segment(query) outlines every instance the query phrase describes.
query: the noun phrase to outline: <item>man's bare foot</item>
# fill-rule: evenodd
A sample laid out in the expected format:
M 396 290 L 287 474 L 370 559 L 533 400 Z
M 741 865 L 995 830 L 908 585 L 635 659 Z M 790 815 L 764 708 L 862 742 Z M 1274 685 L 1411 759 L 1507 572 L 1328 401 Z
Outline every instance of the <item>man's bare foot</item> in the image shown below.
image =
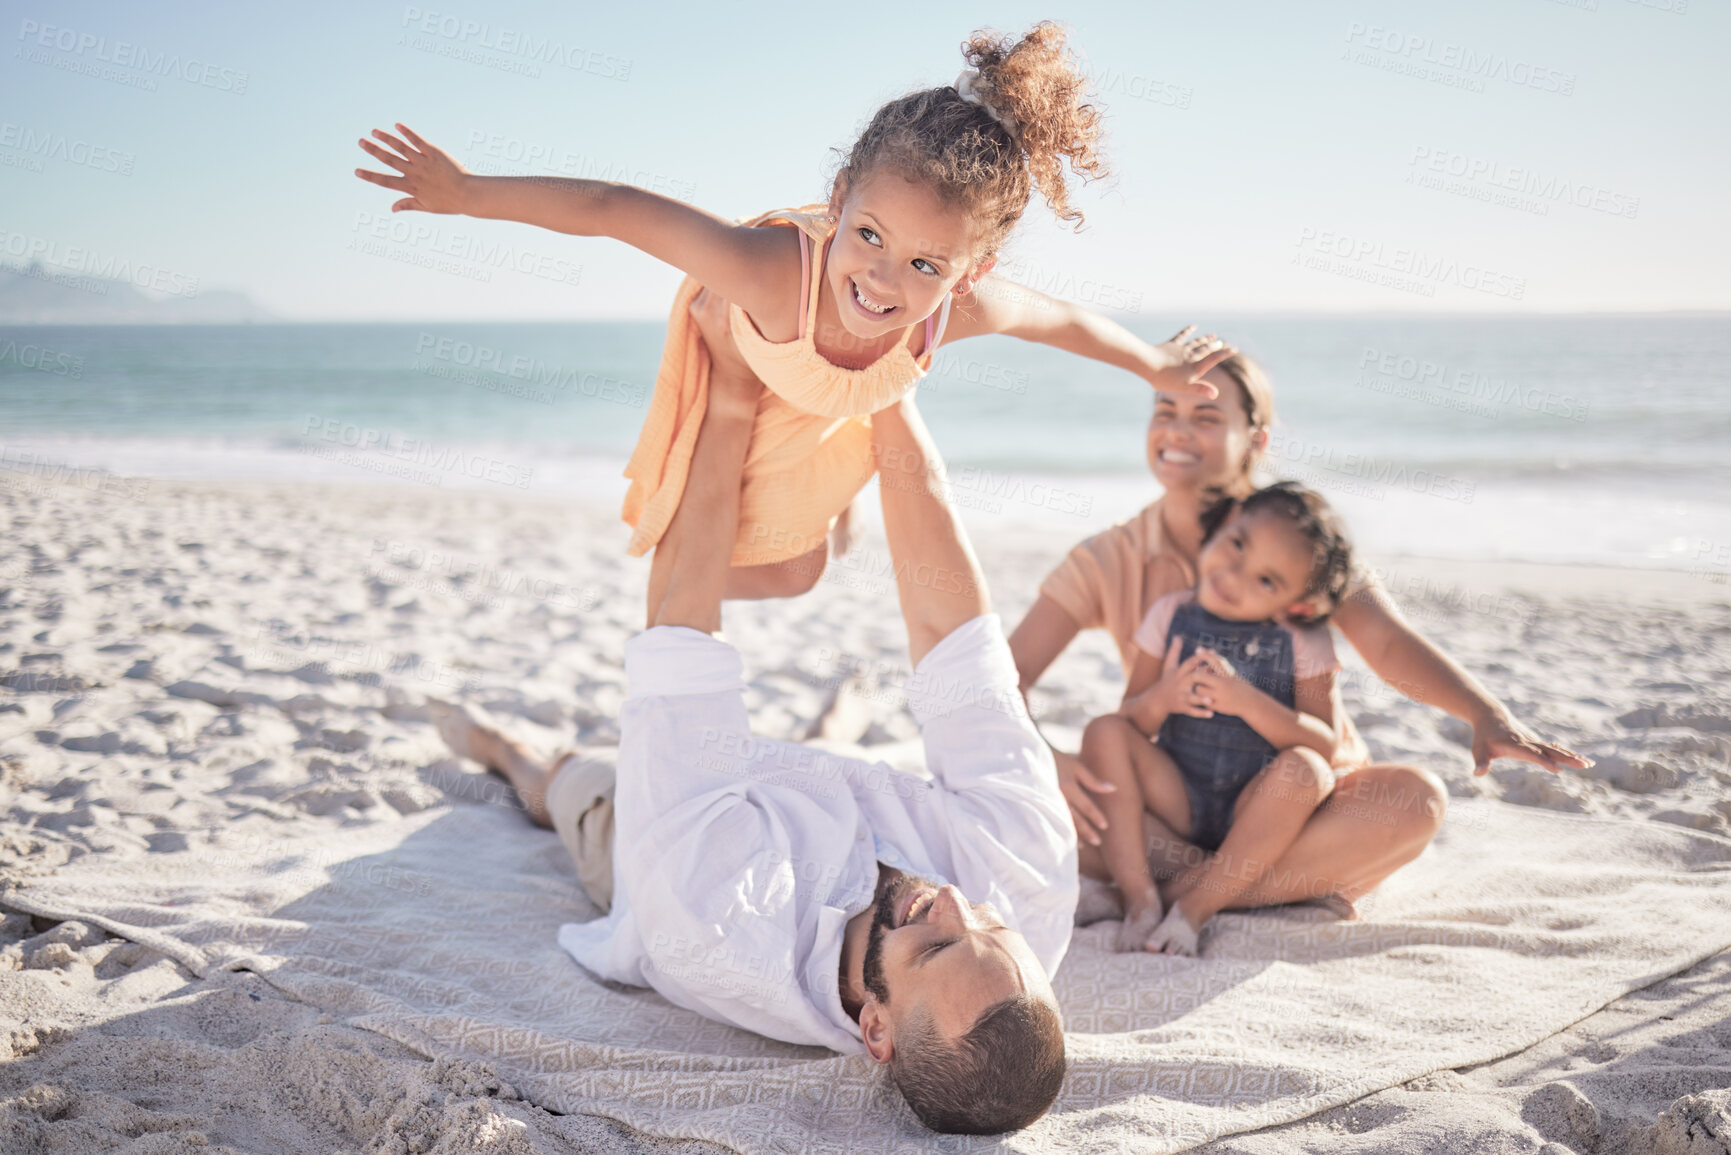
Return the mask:
M 551 768 L 522 745 L 495 728 L 482 724 L 460 705 L 429 699 L 429 710 L 435 725 L 449 748 L 458 755 L 478 762 L 510 783 L 530 820 L 537 825 L 551 829 L 551 820 L 545 805 L 546 788 L 551 778 Z
M 1183 914 L 1181 905 L 1174 905 L 1165 918 L 1147 939 L 1147 949 L 1152 952 L 1189 957 L 1196 957 L 1199 953 L 1200 928 L 1193 927 Z
M 1114 948 L 1120 952 L 1133 952 L 1151 948 L 1152 935 L 1161 922 L 1164 911 L 1157 892 L 1151 888 L 1141 903 L 1128 904 L 1124 920 L 1115 937 Z

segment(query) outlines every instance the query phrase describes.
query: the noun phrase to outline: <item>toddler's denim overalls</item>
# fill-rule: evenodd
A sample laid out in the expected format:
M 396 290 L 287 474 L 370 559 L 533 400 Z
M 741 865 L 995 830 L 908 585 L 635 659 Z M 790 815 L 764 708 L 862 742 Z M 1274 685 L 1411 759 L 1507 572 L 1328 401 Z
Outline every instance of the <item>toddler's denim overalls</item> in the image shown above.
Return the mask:
M 1277 749 L 1239 717 L 1220 714 L 1205 719 L 1176 713 L 1169 716 L 1158 735 L 1157 744 L 1171 756 L 1182 774 L 1191 808 L 1191 842 L 1211 852 L 1219 847 L 1230 825 L 1234 803 L 1244 787 L 1274 758 Z M 1274 621 L 1237 622 L 1219 618 L 1192 600 L 1176 608 L 1166 639 L 1182 638 L 1181 660 L 1188 660 L 1199 646 L 1213 649 L 1234 667 L 1239 677 L 1288 707 L 1294 704 L 1294 654 L 1292 633 Z

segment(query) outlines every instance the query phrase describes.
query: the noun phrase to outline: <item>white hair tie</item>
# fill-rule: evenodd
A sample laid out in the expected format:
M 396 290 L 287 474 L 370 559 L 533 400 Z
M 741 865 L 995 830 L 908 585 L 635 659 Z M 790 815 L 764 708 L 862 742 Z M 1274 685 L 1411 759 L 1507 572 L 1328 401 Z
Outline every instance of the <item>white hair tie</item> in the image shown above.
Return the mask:
M 1014 140 L 1018 137 L 1018 127 L 1014 119 L 997 109 L 980 94 L 981 74 L 978 69 L 965 69 L 956 79 L 954 86 L 960 98 L 966 102 L 979 106 L 995 121 L 1005 129 Z

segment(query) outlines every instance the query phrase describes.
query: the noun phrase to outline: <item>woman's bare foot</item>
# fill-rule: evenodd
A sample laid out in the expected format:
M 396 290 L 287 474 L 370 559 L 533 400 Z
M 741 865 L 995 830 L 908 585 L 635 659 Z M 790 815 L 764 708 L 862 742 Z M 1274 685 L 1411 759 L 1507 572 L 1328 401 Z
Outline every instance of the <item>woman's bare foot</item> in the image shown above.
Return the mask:
M 546 790 L 554 768 L 563 760 L 556 757 L 552 763 L 544 763 L 524 746 L 495 729 L 477 721 L 460 705 L 430 699 L 429 709 L 439 733 L 451 750 L 458 755 L 481 763 L 490 771 L 500 775 L 512 786 L 528 817 L 534 824 L 551 829 L 552 823 L 545 805 Z

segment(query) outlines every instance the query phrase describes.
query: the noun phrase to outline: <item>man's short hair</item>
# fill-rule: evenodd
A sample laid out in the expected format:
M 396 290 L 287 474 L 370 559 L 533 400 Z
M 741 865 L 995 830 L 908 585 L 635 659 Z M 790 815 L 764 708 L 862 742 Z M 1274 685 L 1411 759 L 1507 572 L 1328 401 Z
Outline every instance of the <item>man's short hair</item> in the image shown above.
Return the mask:
M 945 1043 L 928 1014 L 908 1026 L 906 1041 L 898 1040 L 889 1063 L 890 1076 L 917 1117 L 931 1130 L 942 1133 L 997 1134 L 1025 1127 L 1043 1114 L 1057 1096 L 1066 1070 L 1064 1023 L 1052 1004 L 1025 995 L 999 1002 L 985 1011 L 958 1041 Z

